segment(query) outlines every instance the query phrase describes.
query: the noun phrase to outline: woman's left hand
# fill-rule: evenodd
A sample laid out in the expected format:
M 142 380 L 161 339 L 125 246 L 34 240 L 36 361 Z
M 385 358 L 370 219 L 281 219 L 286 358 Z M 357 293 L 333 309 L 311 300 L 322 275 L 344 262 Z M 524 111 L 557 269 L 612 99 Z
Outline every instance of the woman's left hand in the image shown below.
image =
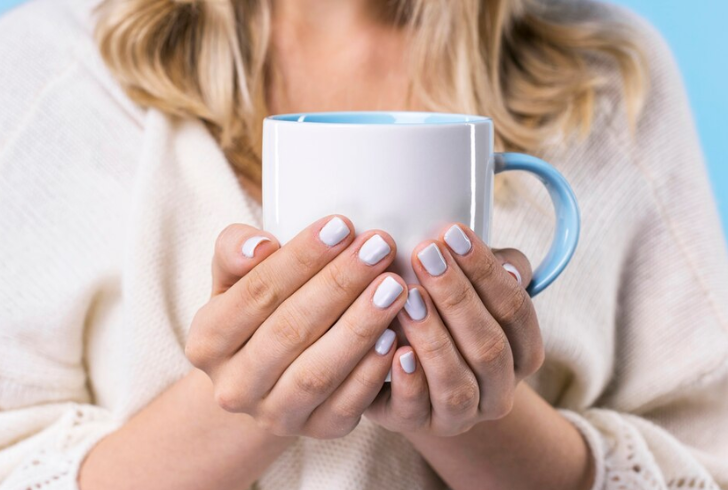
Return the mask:
M 423 242 L 412 252 L 412 265 L 421 285 L 412 284 L 406 306 L 397 316 L 411 345 L 399 348 L 393 359 L 391 388 L 382 391 L 366 413 L 368 417 L 391 431 L 406 433 L 425 433 L 438 436 L 451 436 L 465 432 L 481 421 L 502 418 L 512 410 L 516 386 L 522 379 L 538 370 L 544 360 L 544 349 L 535 310 L 525 287 L 532 278 L 531 265 L 523 254 L 513 249 L 492 250 L 465 225 L 455 224 L 445 228 L 438 239 Z

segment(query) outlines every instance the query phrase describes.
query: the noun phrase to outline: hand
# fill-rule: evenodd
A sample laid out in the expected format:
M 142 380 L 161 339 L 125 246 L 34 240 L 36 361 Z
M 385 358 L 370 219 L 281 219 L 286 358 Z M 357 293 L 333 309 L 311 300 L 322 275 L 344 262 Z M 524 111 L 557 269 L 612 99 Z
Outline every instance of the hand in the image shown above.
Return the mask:
M 330 216 L 315 222 L 282 247 L 271 234 L 245 225 L 231 225 L 222 232 L 217 241 L 213 261 L 213 289 L 211 299 L 194 317 L 185 351 L 191 362 L 211 377 L 217 403 L 227 411 L 248 413 L 260 425 L 274 434 L 284 436 L 303 435 L 320 438 L 340 437 L 351 431 L 381 389 L 393 359 L 395 335 L 388 327 L 406 301 L 406 285 L 398 275 L 383 272 L 395 257 L 395 243 L 386 232 L 370 230 L 355 237 L 353 223 L 341 216 Z
M 382 391 L 368 411 L 367 416 L 392 431 L 425 433 L 442 436 L 456 435 L 467 431 L 480 421 L 502 418 L 512 410 L 516 385 L 526 376 L 535 372 L 543 362 L 544 352 L 535 310 L 525 288 L 532 276 L 530 265 L 524 254 L 512 249 L 493 251 L 465 225 L 457 224 L 446 228 L 438 240 L 422 242 L 412 253 L 412 265 L 421 285 L 409 285 L 410 292 L 406 308 L 397 315 L 411 346 L 398 348 L 393 361 L 391 387 Z

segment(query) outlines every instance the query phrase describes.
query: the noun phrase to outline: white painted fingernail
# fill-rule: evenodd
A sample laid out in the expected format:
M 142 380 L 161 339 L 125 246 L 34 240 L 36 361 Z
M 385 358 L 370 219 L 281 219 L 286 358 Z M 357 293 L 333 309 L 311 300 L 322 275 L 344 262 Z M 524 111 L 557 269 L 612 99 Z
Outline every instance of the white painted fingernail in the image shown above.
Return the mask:
M 385 379 L 385 382 L 391 382 L 391 368 L 390 368 Z
M 404 354 L 399 357 L 399 361 L 402 368 L 407 374 L 412 374 L 416 368 L 416 364 L 414 355 L 413 351 L 410 351 Z
M 435 243 L 432 243 L 416 254 L 421 263 L 430 275 L 438 276 L 445 272 L 447 265 L 439 249 Z
M 379 308 L 383 309 L 389 307 L 397 298 L 404 289 L 402 285 L 398 281 L 394 280 L 391 276 L 387 276 L 379 285 L 376 290 L 373 297 L 373 303 Z
M 326 223 L 326 225 L 319 231 L 319 238 L 329 247 L 333 246 L 341 242 L 350 233 L 350 229 L 342 219 L 338 217 L 334 217 Z
M 390 253 L 391 249 L 388 243 L 379 235 L 375 234 L 368 239 L 362 246 L 359 251 L 359 258 L 368 265 L 373 265 L 377 263 Z
M 508 263 L 504 263 L 503 268 L 513 276 L 517 281 L 520 286 L 522 284 L 522 280 L 521 276 L 519 272 L 512 264 Z
M 386 355 L 390 350 L 394 342 L 396 335 L 394 331 L 390 329 L 386 329 L 379 338 L 376 342 L 375 346 L 375 350 L 378 354 L 382 355 Z
M 262 236 L 253 236 L 245 241 L 242 247 L 242 251 L 243 255 L 249 258 L 254 257 L 254 253 L 256 248 L 261 242 L 266 241 L 272 241 L 268 237 Z
M 404 307 L 407 313 L 413 320 L 418 321 L 424 318 L 427 313 L 427 309 L 423 299 L 418 289 L 414 288 L 409 290 L 406 302 Z
M 453 251 L 459 255 L 463 255 L 471 249 L 471 242 L 459 225 L 454 225 L 445 233 L 444 238 L 446 242 Z

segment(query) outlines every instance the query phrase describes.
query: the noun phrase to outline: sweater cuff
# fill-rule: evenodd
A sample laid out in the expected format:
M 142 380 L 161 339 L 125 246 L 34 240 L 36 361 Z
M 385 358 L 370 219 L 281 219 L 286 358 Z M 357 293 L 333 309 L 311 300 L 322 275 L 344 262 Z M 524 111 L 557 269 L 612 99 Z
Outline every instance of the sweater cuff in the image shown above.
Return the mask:
M 41 490 L 78 490 L 78 473 L 81 465 L 89 451 L 104 437 L 118 428 L 122 423 L 114 421 L 109 411 L 93 406 L 70 403 L 60 418 L 45 430 L 24 443 L 28 448 L 16 448 L 24 453 L 20 462 L 0 486 L 0 490 L 23 488 L 29 488 Z
M 590 490 L 603 490 L 605 487 L 605 477 L 606 473 L 605 464 L 605 442 L 602 436 L 596 428 L 583 417 L 574 411 L 558 408 L 557 411 L 579 431 L 589 448 L 595 469 L 595 475 L 593 484 Z

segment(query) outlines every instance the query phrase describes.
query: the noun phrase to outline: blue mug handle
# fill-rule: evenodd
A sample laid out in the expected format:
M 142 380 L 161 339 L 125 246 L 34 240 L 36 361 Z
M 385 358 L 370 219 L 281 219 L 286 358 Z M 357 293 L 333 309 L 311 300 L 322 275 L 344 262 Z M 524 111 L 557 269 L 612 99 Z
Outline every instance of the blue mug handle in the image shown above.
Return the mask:
M 518 153 L 495 153 L 495 174 L 507 171 L 526 171 L 536 176 L 544 185 L 549 193 L 555 209 L 556 225 L 553 242 L 544 260 L 534 271 L 532 280 L 526 289 L 530 296 L 534 297 L 552 283 L 562 272 L 574 254 L 578 242 L 580 230 L 580 213 L 574 193 L 567 181 L 555 168 L 544 161 L 529 155 Z

